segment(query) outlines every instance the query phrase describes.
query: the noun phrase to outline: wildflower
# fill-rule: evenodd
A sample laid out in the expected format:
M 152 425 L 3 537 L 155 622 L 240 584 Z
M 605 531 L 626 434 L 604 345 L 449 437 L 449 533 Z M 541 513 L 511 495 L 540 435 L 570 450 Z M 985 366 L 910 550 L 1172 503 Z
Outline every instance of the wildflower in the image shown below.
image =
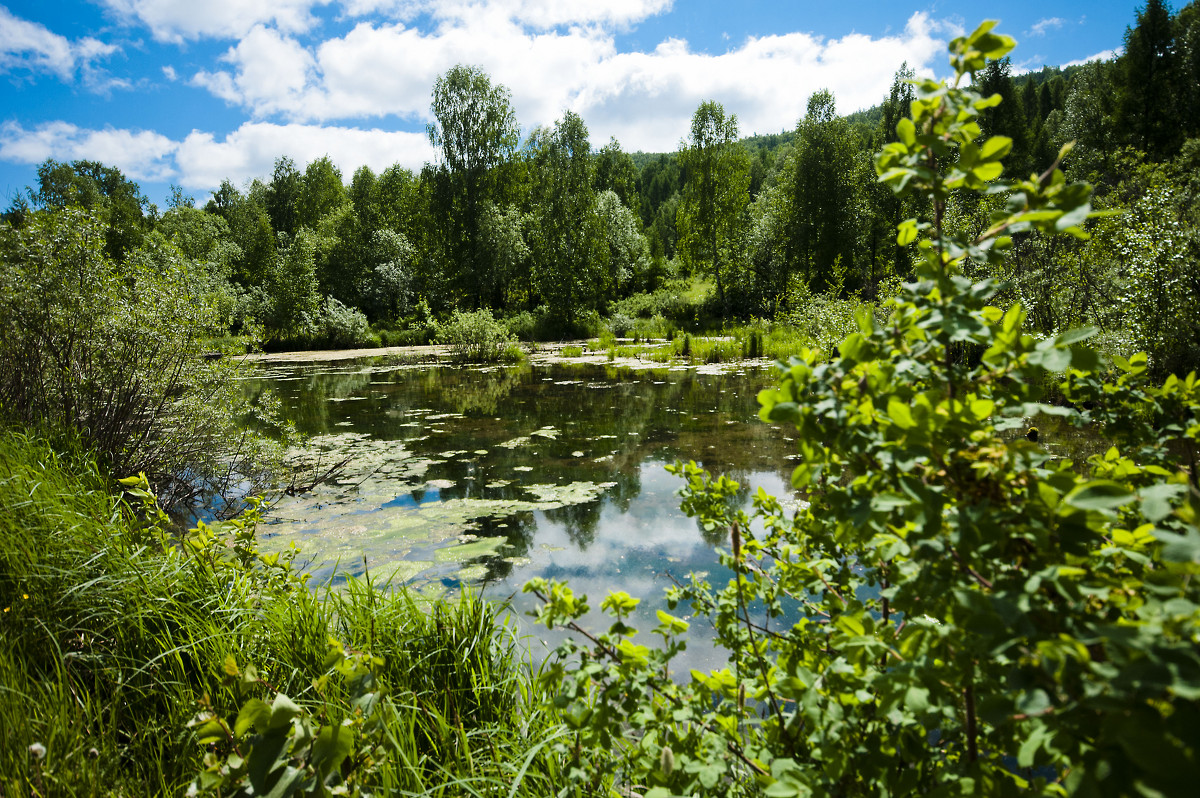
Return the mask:
M 29 746 L 28 750 L 37 760 L 41 760 L 45 758 L 46 754 L 46 747 L 38 741 Z

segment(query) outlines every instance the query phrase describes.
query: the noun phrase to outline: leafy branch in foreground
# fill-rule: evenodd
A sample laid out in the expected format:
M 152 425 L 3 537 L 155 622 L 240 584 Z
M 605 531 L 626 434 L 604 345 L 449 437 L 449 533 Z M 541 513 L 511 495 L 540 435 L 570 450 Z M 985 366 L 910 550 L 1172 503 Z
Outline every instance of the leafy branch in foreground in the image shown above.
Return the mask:
M 713 624 L 729 667 L 675 681 L 669 665 L 686 643 L 687 621 L 661 613 L 662 648 L 637 645 L 625 619 L 637 599 L 612 593 L 601 606 L 615 618 L 608 632 L 565 644 L 545 674 L 576 740 L 560 745 L 579 784 L 599 784 L 605 771 L 648 798 L 675 795 L 1185 794 L 1200 776 L 1196 737 L 1200 729 L 1200 503 L 1194 465 L 1200 430 L 1200 387 L 1195 376 L 1150 385 L 1144 355 L 1116 362 L 1108 371 L 1082 343 L 1092 331 L 1075 329 L 1041 341 L 1025 332 L 1023 308 L 990 305 L 1001 285 L 992 279 L 973 283 L 960 274 L 964 261 L 999 263 L 1015 237 L 1029 231 L 1086 237 L 1090 187 L 1066 182 L 1056 165 L 1026 180 L 997 183 L 1011 141 L 999 135 L 980 142 L 979 113 L 1000 101 L 963 87 L 965 79 L 1014 46 L 989 23 L 950 44 L 954 82 L 918 81 L 911 114 L 876 160 L 880 180 L 901 195 L 921 193 L 933 219 L 901 223 L 897 243 L 919 249 L 918 280 L 903 287 L 885 324 L 865 313 L 831 359 L 809 350 L 779 366 L 779 386 L 760 393 L 763 420 L 797 428 L 801 461 L 791 481 L 811 502 L 792 514 L 760 490 L 749 513 L 729 507 L 733 482 L 682 463 L 684 510 L 708 527 L 729 530 L 733 546 L 720 557 L 736 576 L 720 590 L 695 576 L 667 596 Z M 1038 413 L 1061 416 L 1068 425 L 1092 428 L 1113 443 L 1106 453 L 1079 464 L 1056 458 L 1018 432 Z M 1003 193 L 1007 202 L 978 238 L 954 235 L 943 226 L 947 201 L 954 191 Z M 575 629 L 588 604 L 564 585 L 536 580 L 525 587 L 545 599 L 538 620 Z M 1043 386 L 1055 382 L 1070 405 L 1046 405 Z

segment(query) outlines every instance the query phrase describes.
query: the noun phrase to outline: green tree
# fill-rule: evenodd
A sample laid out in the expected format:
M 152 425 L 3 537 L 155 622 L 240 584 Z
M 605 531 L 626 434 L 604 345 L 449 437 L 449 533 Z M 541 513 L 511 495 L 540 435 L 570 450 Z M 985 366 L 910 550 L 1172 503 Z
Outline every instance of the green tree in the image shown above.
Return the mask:
M 1176 65 L 1176 90 L 1174 98 L 1180 112 L 1184 138 L 1200 138 L 1200 2 L 1194 0 L 1177 14 L 1173 22 Z
M 144 213 L 149 204 L 136 183 L 127 179 L 120 170 L 94 161 L 80 160 L 65 164 L 48 159 L 37 167 L 38 189 L 31 194 L 35 205 L 42 208 L 60 210 L 73 205 L 94 211 L 105 224 L 106 250 L 110 257 L 119 261 L 140 244 L 146 228 Z
M 436 121 L 427 127 L 430 143 L 440 151 L 441 161 L 436 172 L 437 186 L 435 194 L 441 229 L 441 243 L 445 250 L 457 296 L 478 309 L 493 295 L 497 288 L 490 279 L 492 263 L 491 254 L 483 244 L 480 227 L 482 210 L 495 193 L 495 170 L 515 153 L 519 138 L 519 130 L 511 104 L 511 94 L 503 85 L 493 85 L 489 77 L 477 67 L 458 65 L 437 79 L 434 86 L 431 109 Z
M 266 207 L 259 198 L 266 194 L 260 183 L 257 191 L 253 191 L 244 196 L 229 180 L 224 180 L 205 207 L 206 212 L 217 215 L 226 221 L 234 245 L 238 247 L 240 254 L 235 254 L 233 260 L 233 280 L 245 287 L 261 286 L 274 264 L 277 248 L 275 235 Z
M 35 212 L 20 229 L 0 225 L 0 420 L 54 436 L 70 450 L 81 444 L 115 474 L 145 473 L 157 494 L 171 505 L 188 502 L 206 488 L 230 487 L 230 480 L 259 489 L 263 466 L 278 462 L 276 448 L 242 427 L 249 408 L 239 381 L 244 370 L 234 359 L 210 360 L 201 357 L 210 336 L 223 330 L 218 306 L 206 297 L 212 287 L 206 268 L 187 257 L 161 235 L 153 232 L 119 264 L 106 253 L 106 222 L 93 212 L 77 207 Z
M 707 273 L 714 280 L 720 305 L 727 314 L 731 302 L 726 290 L 733 271 L 744 263 L 746 211 L 749 203 L 750 158 L 738 140 L 738 127 L 736 115 L 727 116 L 721 103 L 706 101 L 699 106 L 693 116 L 689 143 L 680 153 L 680 161 L 685 173 L 685 181 L 677 218 L 679 233 L 678 249 L 681 259 L 691 269 Z
M 613 137 L 595 156 L 594 187 L 598 194 L 608 190 L 613 191 L 625 206 L 640 214 L 640 196 L 637 171 L 631 157 L 621 150 L 620 143 Z
M 341 173 L 326 155 L 307 165 L 302 181 L 297 206 L 297 224 L 315 229 L 323 217 L 339 208 L 348 199 Z
M 288 244 L 279 251 L 265 287 L 263 321 L 269 336 L 281 340 L 302 340 L 319 334 L 321 327 L 321 298 L 317 274 L 316 260 L 318 244 L 317 236 L 306 228 L 300 228 Z
M 1150 155 L 1160 159 L 1173 155 L 1181 142 L 1179 105 L 1173 95 L 1176 88 L 1176 71 L 1173 28 L 1170 9 L 1163 0 L 1147 0 L 1146 5 L 1137 13 L 1137 24 L 1125 32 L 1125 51 L 1120 61 L 1123 81 L 1118 117 L 1131 142 Z
M 788 221 L 788 261 L 804 278 L 814 292 L 823 292 L 838 285 L 840 278 L 853 264 L 855 245 L 855 188 L 853 183 L 855 144 L 847 122 L 837 116 L 834 96 L 825 89 L 809 97 L 805 116 L 798 126 L 796 144 L 793 152 L 791 217 Z
M 592 185 L 592 158 L 586 125 L 578 115 L 567 110 L 552 130 L 536 130 L 530 140 L 535 183 L 530 238 L 534 283 L 540 297 L 557 319 L 564 320 L 568 329 L 574 324 L 577 312 L 596 305 L 608 253 L 602 224 L 596 213 L 596 195 Z
M 998 104 L 984 110 L 980 116 L 980 126 L 985 136 L 1005 136 L 1013 141 L 1011 154 L 1006 160 L 1005 167 L 1011 176 L 1027 176 L 1033 167 L 1028 158 L 1027 135 L 1028 123 L 1021 95 L 1018 91 L 1011 76 L 1011 60 L 1007 58 L 987 63 L 987 67 L 976 77 L 979 93 L 986 98 L 996 94 L 1001 99 Z M 1026 83 L 1027 87 L 1032 89 L 1032 83 Z
M 291 236 L 299 225 L 299 209 L 304 180 L 295 163 L 290 157 L 282 156 L 276 159 L 270 183 L 266 185 L 263 203 L 268 215 L 272 228 L 275 232 Z
M 1118 97 L 1114 80 L 1116 66 L 1110 63 L 1091 62 L 1082 66 L 1072 79 L 1066 98 L 1059 142 L 1054 142 L 1060 146 L 1067 141 L 1077 141 L 1080 151 L 1074 156 L 1072 165 L 1084 170 L 1092 168 L 1100 172 L 1108 172 L 1110 163 L 1120 141 L 1119 131 L 1115 121 Z
M 608 267 L 605 279 L 605 295 L 608 300 L 616 300 L 631 292 L 633 285 L 645 290 L 653 290 L 655 286 L 648 284 L 646 280 L 650 267 L 649 248 L 640 229 L 640 217 L 624 203 L 614 190 L 599 191 L 596 203 L 596 213 L 600 221 L 608 248 L 607 263 Z

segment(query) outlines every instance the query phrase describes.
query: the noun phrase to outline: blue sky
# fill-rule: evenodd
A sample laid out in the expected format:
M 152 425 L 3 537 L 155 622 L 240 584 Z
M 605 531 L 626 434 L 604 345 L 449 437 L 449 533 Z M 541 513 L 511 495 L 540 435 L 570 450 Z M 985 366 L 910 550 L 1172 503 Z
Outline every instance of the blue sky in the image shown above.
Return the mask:
M 565 108 L 581 114 L 597 148 L 615 136 L 627 152 L 675 150 L 698 103 L 713 98 L 738 116 L 742 133 L 771 133 L 795 127 L 809 95 L 822 88 L 833 90 L 841 113 L 873 105 L 885 94 L 895 71 L 905 60 L 921 74 L 945 74 L 945 43 L 989 14 L 976 4 L 944 3 L 657 0 L 104 0 L 48 2 L 0 0 L 0 201 L 5 205 L 35 179 L 36 165 L 48 158 L 65 161 L 87 158 L 118 166 L 160 204 L 174 183 L 202 201 L 226 177 L 238 185 L 269 174 L 277 156 L 289 155 L 302 165 L 327 153 L 348 177 L 362 164 L 379 171 L 396 162 L 415 170 L 436 157 L 425 138 L 432 81 L 456 63 L 475 64 L 509 88 L 522 129 L 553 124 Z M 1019 70 L 1111 56 L 1135 17 L 1136 3 L 1005 0 L 990 12 L 1019 43 L 1012 60 Z

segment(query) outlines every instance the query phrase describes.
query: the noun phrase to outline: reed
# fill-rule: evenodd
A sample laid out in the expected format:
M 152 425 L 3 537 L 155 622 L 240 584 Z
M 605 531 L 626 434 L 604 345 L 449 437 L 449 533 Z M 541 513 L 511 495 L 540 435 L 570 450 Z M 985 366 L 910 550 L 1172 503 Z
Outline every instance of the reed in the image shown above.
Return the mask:
M 204 708 L 232 722 L 248 700 L 286 693 L 316 725 L 354 716 L 354 693 L 330 665 L 330 649 L 371 653 L 377 702 L 372 752 L 354 760 L 346 778 L 377 793 L 420 795 L 546 795 L 564 786 L 546 743 L 567 732 L 548 711 L 535 671 L 502 607 L 468 594 L 453 602 L 419 602 L 402 589 L 379 588 L 367 577 L 315 593 L 287 569 L 240 565 L 224 543 L 208 549 L 165 545 L 155 525 L 139 518 L 127 501 L 113 495 L 100 468 L 83 453 L 58 453 L 28 434 L 0 433 L 0 617 L 0 788 L 0 795 L 178 795 L 205 769 L 204 754 L 223 756 L 222 747 L 198 745 L 193 719 Z M 230 668 L 247 674 L 253 665 L 256 679 L 230 679 Z

